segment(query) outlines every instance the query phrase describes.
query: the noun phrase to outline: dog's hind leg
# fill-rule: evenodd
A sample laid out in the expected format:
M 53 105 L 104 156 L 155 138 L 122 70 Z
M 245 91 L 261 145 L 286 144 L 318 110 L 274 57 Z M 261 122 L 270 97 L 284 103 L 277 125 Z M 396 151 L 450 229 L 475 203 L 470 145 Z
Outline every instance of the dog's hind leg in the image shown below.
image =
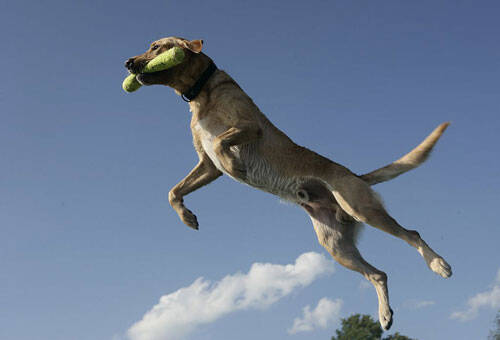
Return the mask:
M 444 278 L 450 277 L 452 273 L 450 265 L 440 256 L 436 253 L 423 241 L 418 232 L 406 229 L 387 213 L 380 200 L 367 183 L 347 170 L 342 170 L 342 175 L 338 177 L 339 167 L 336 165 L 332 165 L 332 172 L 337 171 L 336 177 L 326 174 L 323 175 L 331 189 L 336 200 L 342 209 L 359 221 L 369 224 L 392 235 L 402 239 L 417 249 L 424 259 L 430 269 Z
M 332 256 L 338 263 L 347 268 L 358 272 L 374 285 L 378 299 L 378 304 L 379 320 L 382 327 L 387 330 L 391 327 L 393 312 L 389 304 L 389 300 L 387 282 L 387 275 L 370 264 L 362 257 L 354 243 L 353 229 L 357 226 L 353 224 L 341 224 L 335 220 L 335 214 L 333 210 L 329 209 L 320 209 L 324 211 L 317 211 L 310 215 L 319 242 Z
M 354 244 L 347 246 L 342 246 L 338 248 L 333 248 L 329 249 L 329 246 L 324 246 L 332 255 L 336 261 L 345 267 L 358 272 L 374 285 L 378 299 L 378 305 L 379 321 L 382 327 L 387 330 L 391 327 L 392 323 L 393 312 L 390 306 L 389 301 L 387 281 L 387 275 L 370 264 L 365 260 L 363 258 Z
M 389 302 L 387 283 L 387 275 L 383 272 L 377 269 L 364 260 L 360 253 L 355 245 L 356 229 L 360 227 L 356 222 L 341 210 L 330 191 L 318 182 L 311 181 L 302 186 L 297 193 L 298 200 L 308 213 L 311 219 L 320 244 L 328 251 L 337 262 L 347 268 L 358 272 L 363 275 L 366 279 L 372 283 L 376 290 L 379 306 L 379 320 L 382 327 L 387 330 L 391 327 L 393 311 L 390 307 Z

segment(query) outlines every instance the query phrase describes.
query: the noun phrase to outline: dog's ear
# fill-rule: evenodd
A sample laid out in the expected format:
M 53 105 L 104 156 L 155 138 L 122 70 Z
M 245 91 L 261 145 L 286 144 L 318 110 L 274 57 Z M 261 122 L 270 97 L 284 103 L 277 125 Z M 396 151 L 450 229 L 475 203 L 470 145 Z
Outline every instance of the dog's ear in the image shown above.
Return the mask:
M 200 53 L 202 49 L 203 44 L 203 40 L 190 40 L 192 41 L 183 40 L 182 43 L 183 46 L 191 51 L 195 53 Z

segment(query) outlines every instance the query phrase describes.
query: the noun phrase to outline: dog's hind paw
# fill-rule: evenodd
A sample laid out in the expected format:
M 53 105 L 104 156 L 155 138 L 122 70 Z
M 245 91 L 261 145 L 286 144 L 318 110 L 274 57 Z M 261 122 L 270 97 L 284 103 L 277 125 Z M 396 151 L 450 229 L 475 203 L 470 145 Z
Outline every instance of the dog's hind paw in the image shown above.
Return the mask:
M 385 331 L 389 330 L 392 325 L 393 319 L 393 312 L 391 308 L 389 307 L 384 307 L 386 308 L 379 309 L 379 321 L 381 325 L 381 326 Z
M 428 264 L 429 268 L 436 273 L 444 278 L 448 278 L 452 275 L 452 271 L 451 267 L 442 257 L 438 256 L 437 256 L 431 260 Z
M 420 240 L 421 246 L 417 248 L 419 252 L 423 257 L 427 265 L 431 270 L 444 278 L 449 278 L 452 274 L 452 270 L 450 265 L 440 256 L 435 252 L 422 240 Z

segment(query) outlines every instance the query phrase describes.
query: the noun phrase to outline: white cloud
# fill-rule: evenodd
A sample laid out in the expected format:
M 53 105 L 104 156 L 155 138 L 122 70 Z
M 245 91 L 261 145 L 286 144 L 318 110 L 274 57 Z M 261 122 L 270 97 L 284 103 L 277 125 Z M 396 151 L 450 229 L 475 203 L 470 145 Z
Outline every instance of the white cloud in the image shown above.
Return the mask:
M 408 300 L 404 302 L 403 306 L 410 309 L 418 309 L 430 306 L 435 304 L 435 301 L 425 300 Z
M 468 307 L 466 310 L 453 312 L 450 317 L 453 319 L 457 319 L 461 321 L 466 321 L 471 320 L 477 317 L 479 309 L 483 307 L 489 307 L 493 309 L 497 309 L 500 308 L 500 270 L 499 270 L 496 277 L 496 280 L 490 289 L 486 291 L 477 294 L 469 299 L 467 303 Z
M 265 308 L 289 294 L 295 289 L 306 286 L 322 275 L 333 272 L 333 261 L 327 260 L 324 256 L 314 252 L 301 254 L 297 259 L 294 264 L 282 265 L 267 263 L 254 263 L 246 274 L 240 273 L 229 275 L 216 282 L 211 282 L 202 278 L 196 279 L 191 285 L 161 297 L 159 303 L 144 315 L 142 319 L 130 327 L 127 334 L 130 339 L 140 340 L 178 339 L 183 338 L 203 324 L 212 322 L 225 315 L 238 310 Z
M 317 328 L 325 329 L 329 325 L 335 323 L 339 318 L 342 301 L 340 298 L 333 301 L 327 298 L 322 298 L 318 303 L 316 307 L 311 311 L 309 305 L 304 308 L 302 318 L 295 318 L 292 327 L 288 331 L 288 333 L 293 334 L 300 332 L 312 331 Z

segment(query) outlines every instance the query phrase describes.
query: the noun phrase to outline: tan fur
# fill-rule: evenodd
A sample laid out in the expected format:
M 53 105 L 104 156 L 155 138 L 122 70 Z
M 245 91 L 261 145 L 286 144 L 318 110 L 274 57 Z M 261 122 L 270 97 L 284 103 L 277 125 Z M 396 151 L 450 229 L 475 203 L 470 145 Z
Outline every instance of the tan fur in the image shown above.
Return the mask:
M 364 260 L 355 245 L 356 232 L 359 222 L 364 222 L 402 239 L 417 249 L 431 269 L 443 277 L 451 277 L 451 267 L 422 240 L 417 232 L 403 228 L 387 212 L 370 186 L 393 178 L 418 166 L 423 163 L 446 128 L 448 123 L 441 124 L 418 146 L 405 156 L 389 165 L 358 177 L 345 167 L 295 143 L 271 123 L 250 98 L 226 72 L 218 69 L 210 78 L 198 96 L 188 104 L 192 113 L 191 127 L 195 149 L 199 157 L 199 162 L 191 172 L 169 192 L 169 201 L 183 222 L 194 229 L 198 229 L 197 217 L 184 206 L 184 196 L 225 174 L 240 182 L 271 193 L 302 206 L 310 216 L 320 244 L 343 266 L 359 272 L 375 286 L 379 302 L 379 317 L 382 327 L 388 329 L 392 323 L 392 311 L 389 305 L 386 274 L 372 266 Z M 183 47 L 187 54 L 184 62 L 168 70 L 150 74 L 141 74 L 136 77 L 144 85 L 160 84 L 170 86 L 180 95 L 193 85 L 212 60 L 201 52 L 203 40 L 190 41 L 172 36 L 154 42 L 149 50 L 143 54 L 129 59 L 129 69 L 135 73 L 157 55 L 174 46 Z

